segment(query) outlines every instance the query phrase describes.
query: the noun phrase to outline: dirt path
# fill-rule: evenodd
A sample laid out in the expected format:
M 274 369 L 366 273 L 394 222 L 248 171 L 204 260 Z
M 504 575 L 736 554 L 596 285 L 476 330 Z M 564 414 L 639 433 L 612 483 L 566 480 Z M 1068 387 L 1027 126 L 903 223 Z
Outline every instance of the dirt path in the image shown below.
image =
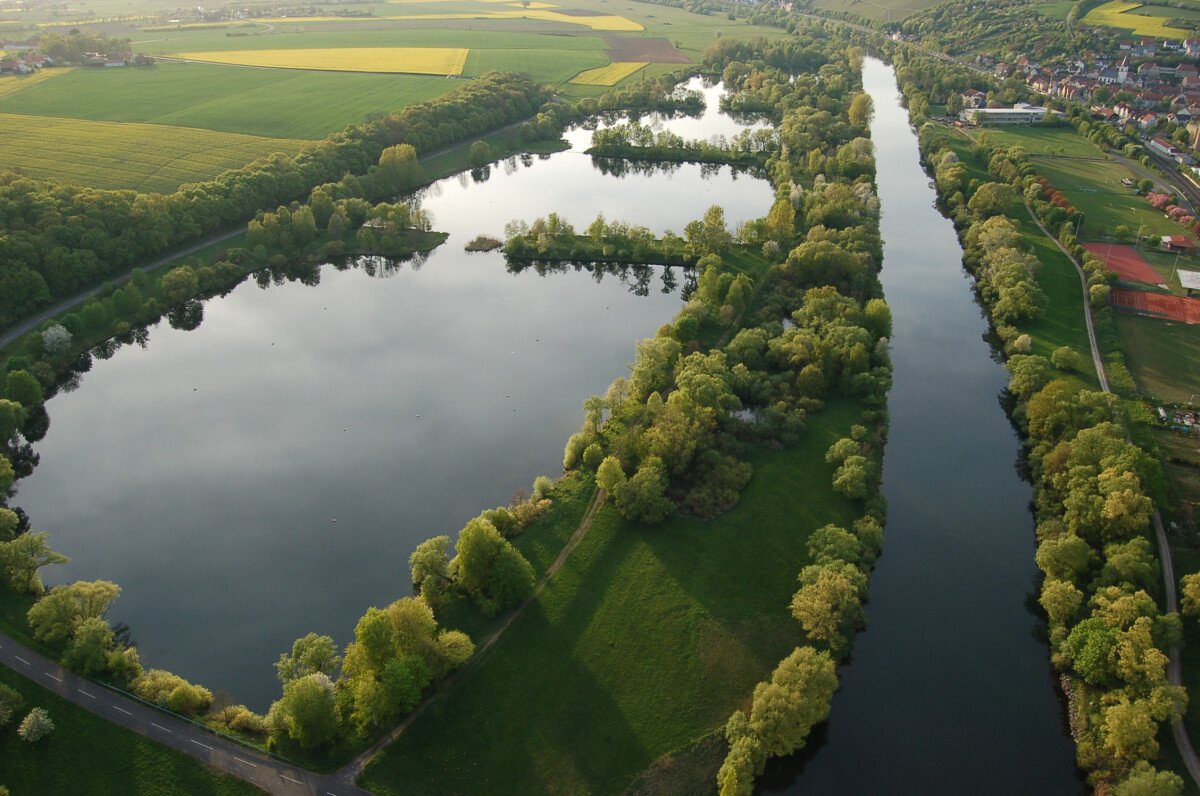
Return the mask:
M 1037 217 L 1027 201 L 1026 210 L 1039 228 L 1069 259 L 1079 275 L 1083 289 L 1084 314 L 1093 360 L 1101 388 L 1106 394 L 1111 392 L 1095 335 L 1085 273 L 1076 258 L 1051 234 Z M 1159 552 L 1164 584 L 1166 611 L 1171 614 L 1178 611 L 1176 583 L 1170 547 L 1160 513 L 1156 510 L 1152 517 Z M 1172 733 L 1183 760 L 1194 783 L 1200 788 L 1200 762 L 1181 719 L 1175 719 L 1172 723 Z M 1169 660 L 1167 671 L 1169 683 L 1178 686 L 1182 684 L 1182 666 L 1179 648 L 1175 646 L 1168 650 Z
M 475 669 L 479 666 L 483 657 L 498 641 L 509 628 L 538 598 L 550 580 L 563 566 L 573 550 L 589 531 L 595 514 L 603 504 L 607 496 L 604 490 L 598 489 L 584 516 L 570 538 L 535 586 L 532 594 L 506 617 L 502 624 L 483 639 L 478 645 L 469 662 L 446 681 L 398 725 L 364 752 L 334 774 L 332 778 L 346 789 L 355 788 L 354 782 L 372 758 L 403 735 L 426 711 L 449 693 Z

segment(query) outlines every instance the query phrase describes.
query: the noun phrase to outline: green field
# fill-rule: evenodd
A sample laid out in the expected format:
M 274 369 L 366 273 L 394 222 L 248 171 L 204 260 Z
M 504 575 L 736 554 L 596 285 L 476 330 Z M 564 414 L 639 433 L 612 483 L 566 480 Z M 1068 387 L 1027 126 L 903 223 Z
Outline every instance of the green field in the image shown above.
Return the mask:
M 589 533 L 536 601 L 469 675 L 369 766 L 362 783 L 379 794 L 489 792 L 530 793 L 616 793 L 663 754 L 680 748 L 718 728 L 761 680 L 803 637 L 786 607 L 805 559 L 805 540 L 818 526 L 850 520 L 854 508 L 826 488 L 832 471 L 823 453 L 860 415 L 855 404 L 832 403 L 813 417 L 804 441 L 796 448 L 750 455 L 756 473 L 737 507 L 713 522 L 677 517 L 654 529 L 625 524 L 610 506 L 596 514 Z
M 17 690 L 24 698 L 21 716 L 37 705 L 47 710 L 57 729 L 47 738 L 32 746 L 20 740 L 16 732 L 16 721 L 0 730 L 0 784 L 8 787 L 14 796 L 29 794 L 62 794 L 172 796 L 183 793 L 200 796 L 228 796 L 262 793 L 257 789 L 234 778 L 207 768 L 196 761 L 123 729 L 64 700 L 5 667 L 0 667 L 0 682 Z
M 438 77 L 338 73 L 259 69 L 197 64 L 162 64 L 149 69 L 77 70 L 0 99 L 0 113 L 34 114 L 100 120 L 151 123 L 284 138 L 319 139 L 350 124 L 444 94 L 459 86 L 459 81 Z
M 555 83 L 564 82 L 582 71 L 607 64 L 609 60 L 601 50 L 557 50 L 535 49 L 479 50 L 472 49 L 463 76 L 478 76 L 490 70 L 524 72 L 542 81 Z
M 1080 136 L 1073 128 L 1029 126 L 1031 127 L 985 128 L 979 134 L 981 138 L 989 143 L 1006 146 L 1021 145 L 1030 155 L 1053 155 L 1104 159 L 1105 156 L 1094 143 Z
M 1065 21 L 1070 11 L 1075 4 L 1074 0 L 1053 0 L 1049 2 L 1036 4 L 1034 11 L 1039 14 L 1060 21 Z
M 916 12 L 945 4 L 949 0 L 814 0 L 811 7 L 825 11 L 837 13 L 848 13 L 872 21 L 899 21 Z
M 0 168 L 38 178 L 78 183 L 94 187 L 168 193 L 186 183 L 211 179 L 228 170 L 238 168 L 255 159 L 279 152 L 295 153 L 309 143 L 297 140 L 257 137 L 189 128 L 90 121 L 56 117 L 42 117 L 0 113 Z M 46 148 L 46 139 L 54 141 L 54 148 Z
M 1123 348 L 1127 353 L 1127 361 L 1140 390 L 1148 396 L 1167 402 L 1188 402 L 1193 394 L 1200 394 L 1200 327 L 1156 318 L 1149 318 L 1126 313 L 1117 313 L 1118 328 Z

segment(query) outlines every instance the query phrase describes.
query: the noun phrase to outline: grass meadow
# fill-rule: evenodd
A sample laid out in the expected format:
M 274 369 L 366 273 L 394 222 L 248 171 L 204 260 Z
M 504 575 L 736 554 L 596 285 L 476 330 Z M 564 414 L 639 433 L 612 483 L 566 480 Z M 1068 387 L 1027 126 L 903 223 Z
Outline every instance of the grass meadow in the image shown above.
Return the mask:
M 810 532 L 829 522 L 848 522 L 854 506 L 826 488 L 833 469 L 823 460 L 826 449 L 860 417 L 856 404 L 832 402 L 812 419 L 802 444 L 782 451 L 755 451 L 750 457 L 756 472 L 737 507 L 712 522 L 678 516 L 653 529 L 623 522 L 610 504 L 595 514 L 590 531 L 537 600 L 461 682 L 367 768 L 362 785 L 380 794 L 423 792 L 618 793 L 659 757 L 710 733 L 746 700 L 753 688 L 803 637 L 787 608 L 800 568 L 806 563 L 805 542 Z
M 1200 327 L 1158 318 L 1150 318 L 1127 313 L 1116 313 L 1117 324 L 1122 346 L 1126 352 L 1131 371 L 1141 391 L 1149 397 L 1169 402 L 1187 402 L 1193 394 L 1200 394 Z
M 53 733 L 36 745 L 28 745 L 17 736 L 16 728 L 19 718 L 0 730 L 0 782 L 14 794 L 88 794 L 92 796 L 121 796 L 132 793 L 148 796 L 172 796 L 183 793 L 199 796 L 246 796 L 262 792 L 239 780 L 206 767 L 194 760 L 117 726 L 72 704 L 5 667 L 0 667 L 0 682 L 17 690 L 25 700 L 19 716 L 23 717 L 33 706 L 46 709 L 56 727 Z

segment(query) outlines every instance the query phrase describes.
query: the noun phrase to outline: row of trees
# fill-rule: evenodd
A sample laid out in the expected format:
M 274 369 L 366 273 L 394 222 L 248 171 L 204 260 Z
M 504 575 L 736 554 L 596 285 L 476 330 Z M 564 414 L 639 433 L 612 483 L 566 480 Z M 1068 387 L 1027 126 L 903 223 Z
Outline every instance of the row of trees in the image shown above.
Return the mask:
M 189 241 L 245 221 L 261 209 L 304 198 L 314 186 L 338 180 L 345 174 L 365 174 L 387 148 L 406 142 L 418 152 L 427 152 L 531 116 L 549 98 L 546 90 L 520 75 L 491 73 L 470 82 L 456 92 L 336 133 L 293 156 L 278 153 L 206 182 L 186 185 L 168 195 L 102 190 L 38 181 L 8 173 L 0 176 L 0 246 L 0 328 L 7 327 L 28 314 Z M 535 134 L 558 135 L 560 112 L 552 103 L 540 115 Z
M 778 132 L 773 128 L 747 129 L 728 139 L 722 136 L 707 140 L 687 140 L 669 130 L 656 130 L 651 126 L 632 121 L 595 130 L 589 154 L 607 157 L 625 157 L 658 161 L 669 160 L 716 163 L 754 164 L 764 162 L 767 155 L 779 147 Z
M 1096 787 L 1115 787 L 1114 793 L 1181 793 L 1183 783 L 1174 774 L 1154 770 L 1159 725 L 1180 716 L 1188 701 L 1185 689 L 1168 684 L 1166 649 L 1178 644 L 1181 635 L 1179 616 L 1160 612 L 1156 598 L 1161 591 L 1159 568 L 1148 534 L 1154 494 L 1162 494 L 1163 477 L 1159 464 L 1126 438 L 1115 397 L 1083 388 L 1067 374 L 1080 366 L 1082 357 L 1071 349 L 1055 351 L 1053 361 L 1030 353 L 1032 340 L 1018 325 L 1034 316 L 1040 300 L 1032 275 L 1036 268 L 1015 225 L 1003 214 L 1016 211 L 1016 191 L 1044 194 L 1021 150 L 983 148 L 975 153 L 1002 182 L 967 186 L 966 196 L 946 193 L 963 187 L 944 180 L 945 142 L 936 131 L 923 127 L 920 141 L 927 165 L 933 169 L 940 197 L 963 237 L 966 264 L 976 272 L 981 298 L 1006 349 L 1012 416 L 1024 432 L 1035 495 L 1038 546 L 1036 561 L 1045 576 L 1038 601 L 1048 617 L 1052 663 L 1062 671 L 1070 700 L 1078 760 Z M 1086 262 L 1093 291 L 1104 286 L 1106 275 L 1093 259 Z M 1061 238 L 1070 249 L 1078 246 L 1066 223 Z

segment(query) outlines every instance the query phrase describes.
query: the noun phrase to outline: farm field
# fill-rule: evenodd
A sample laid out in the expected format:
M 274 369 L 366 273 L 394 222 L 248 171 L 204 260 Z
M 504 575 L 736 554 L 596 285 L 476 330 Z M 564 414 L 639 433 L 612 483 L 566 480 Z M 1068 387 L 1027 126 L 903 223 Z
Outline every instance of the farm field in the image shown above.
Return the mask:
M 4 97 L 22 90 L 30 88 L 46 80 L 70 72 L 69 68 L 61 69 L 46 69 L 30 75 L 20 76 L 13 75 L 0 77 L 0 97 Z
M 212 178 L 229 169 L 241 167 L 256 158 L 283 151 L 296 152 L 306 145 L 305 141 L 259 137 L 159 125 L 125 124 L 0 113 L 0 168 L 36 177 L 79 183 L 102 188 L 130 189 L 148 192 L 170 192 L 182 184 Z M 52 149 L 45 146 L 47 139 L 54 142 Z
M 1146 16 L 1141 14 L 1142 3 L 1114 0 L 1091 10 L 1083 19 L 1084 23 L 1128 30 L 1140 35 L 1179 39 L 1185 39 L 1190 37 L 1192 31 L 1170 26 L 1167 18 L 1156 16 Z
M 816 0 L 812 4 L 814 8 L 832 12 L 843 12 L 874 21 L 899 21 L 914 13 L 944 4 L 947 0 L 870 0 Z
M 190 60 L 222 64 L 289 69 L 385 73 L 406 73 L 448 76 L 461 74 L 466 63 L 468 51 L 462 48 L 355 48 L 287 49 L 216 51 L 191 52 L 183 56 Z
M 571 82 L 576 84 L 587 85 L 612 86 L 641 70 L 650 64 L 643 62 L 613 62 L 607 66 L 582 72 L 574 78 Z
M 248 69 L 227 66 L 196 64 L 160 64 L 151 69 L 77 70 L 31 89 L 0 98 L 0 113 L 71 117 L 94 120 L 151 123 L 282 138 L 317 139 L 376 114 L 395 110 L 444 94 L 458 87 L 458 82 L 439 77 Z
M 104 796 L 134 793 L 154 796 L 184 793 L 206 796 L 248 796 L 262 791 L 232 777 L 210 770 L 193 760 L 121 728 L 72 704 L 3 666 L 0 670 L 0 682 L 18 691 L 24 699 L 22 715 L 35 706 L 46 708 L 56 728 L 49 737 L 32 747 L 19 739 L 16 732 L 16 721 L 0 730 L 0 782 L 15 794 L 84 793 Z
M 591 529 L 546 589 L 472 672 L 368 767 L 361 784 L 377 793 L 541 792 L 617 793 L 661 755 L 686 745 L 721 726 L 750 690 L 803 637 L 786 607 L 805 559 L 805 539 L 816 527 L 850 518 L 852 505 L 819 489 L 798 502 L 786 498 L 808 479 L 828 479 L 833 471 L 823 453 L 860 415 L 855 404 L 832 401 L 812 419 L 802 443 L 793 449 L 752 453 L 755 474 L 736 508 L 714 521 L 677 517 L 651 529 L 622 522 L 610 504 L 595 515 Z
M 1193 394 L 1200 394 L 1200 326 L 1186 324 L 1162 319 L 1144 317 L 1122 312 L 1116 314 L 1119 334 L 1132 372 L 1140 390 L 1148 396 L 1170 402 L 1187 402 Z
M 607 59 L 602 50 L 591 50 L 507 49 L 503 50 L 472 50 L 467 59 L 464 76 L 475 77 L 494 70 L 524 72 L 542 81 L 556 83 L 565 82 L 580 72 L 605 64 Z

